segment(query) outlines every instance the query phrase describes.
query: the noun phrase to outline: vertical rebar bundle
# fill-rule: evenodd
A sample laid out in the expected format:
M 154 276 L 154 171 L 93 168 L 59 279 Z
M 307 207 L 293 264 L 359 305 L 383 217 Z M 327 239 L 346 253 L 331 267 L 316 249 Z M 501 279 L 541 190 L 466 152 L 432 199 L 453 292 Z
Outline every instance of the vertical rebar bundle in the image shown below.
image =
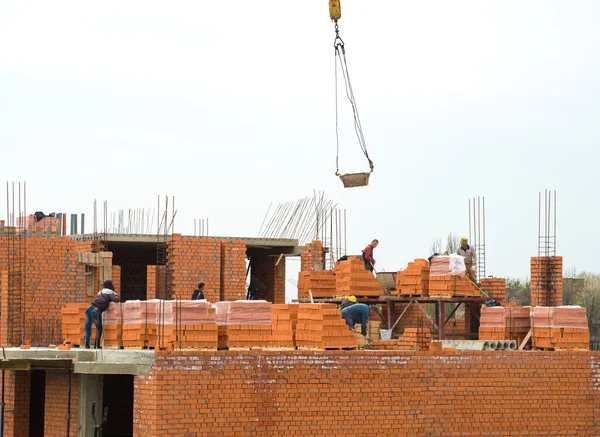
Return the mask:
M 476 260 L 476 272 L 478 281 L 486 277 L 486 229 L 485 206 L 485 197 L 476 197 L 478 198 L 469 199 L 469 243 L 475 248 Z

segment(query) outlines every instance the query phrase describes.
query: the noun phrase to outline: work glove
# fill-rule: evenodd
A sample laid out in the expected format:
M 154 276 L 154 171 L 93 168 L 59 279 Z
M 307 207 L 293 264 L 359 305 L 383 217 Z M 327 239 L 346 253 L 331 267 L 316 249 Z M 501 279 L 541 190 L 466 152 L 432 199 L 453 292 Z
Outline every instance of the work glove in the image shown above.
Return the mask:
M 471 265 L 471 270 L 475 271 L 476 269 L 474 265 L 472 267 Z

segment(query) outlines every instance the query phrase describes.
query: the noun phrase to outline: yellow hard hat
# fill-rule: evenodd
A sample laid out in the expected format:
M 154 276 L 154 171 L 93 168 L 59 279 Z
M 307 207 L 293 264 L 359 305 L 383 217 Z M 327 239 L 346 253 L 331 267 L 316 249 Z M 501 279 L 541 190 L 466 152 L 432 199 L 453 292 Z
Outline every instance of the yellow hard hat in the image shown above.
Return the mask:
M 357 301 L 355 296 L 349 296 L 348 300 L 351 302 L 356 303 L 356 301 Z
M 463 237 L 460 239 L 460 243 L 462 244 L 466 244 L 468 242 L 468 238 L 467 237 Z

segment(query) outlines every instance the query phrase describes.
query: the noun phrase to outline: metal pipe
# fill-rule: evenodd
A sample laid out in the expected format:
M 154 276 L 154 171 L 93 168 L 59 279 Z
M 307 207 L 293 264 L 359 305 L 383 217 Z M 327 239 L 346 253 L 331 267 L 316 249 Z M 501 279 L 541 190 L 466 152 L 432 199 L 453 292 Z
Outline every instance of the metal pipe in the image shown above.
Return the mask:
M 469 219 L 469 232 L 468 230 L 469 239 L 472 243 L 473 239 L 472 240 L 471 224 L 471 200 L 470 197 L 468 201 Z

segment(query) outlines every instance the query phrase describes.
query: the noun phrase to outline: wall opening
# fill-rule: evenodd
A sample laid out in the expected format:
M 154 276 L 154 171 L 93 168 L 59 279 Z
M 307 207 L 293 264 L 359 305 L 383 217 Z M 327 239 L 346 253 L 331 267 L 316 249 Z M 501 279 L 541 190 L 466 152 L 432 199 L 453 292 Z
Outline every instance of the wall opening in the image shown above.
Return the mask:
M 108 416 L 107 421 L 103 428 L 103 437 L 129 437 L 133 436 L 133 408 L 134 386 L 134 375 L 104 375 L 103 402 L 103 407 L 108 407 Z
M 45 407 L 46 379 L 46 372 L 43 370 L 32 370 L 30 374 L 30 407 L 29 418 L 30 422 L 29 427 L 29 437 L 44 437 Z
M 121 267 L 121 301 L 134 300 L 146 300 L 147 284 L 147 265 L 156 265 L 157 259 L 157 243 L 133 242 L 129 243 L 125 242 L 111 242 L 106 242 L 107 250 L 113 252 L 113 265 Z

